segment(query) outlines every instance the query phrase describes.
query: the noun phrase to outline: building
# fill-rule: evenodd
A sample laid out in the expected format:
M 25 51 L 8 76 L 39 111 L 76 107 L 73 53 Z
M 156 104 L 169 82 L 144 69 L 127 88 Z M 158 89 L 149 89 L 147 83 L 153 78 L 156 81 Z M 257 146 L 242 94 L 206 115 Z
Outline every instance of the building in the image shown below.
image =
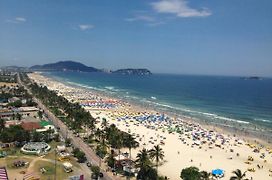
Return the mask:
M 41 127 L 39 123 L 37 122 L 22 122 L 21 125 L 24 130 L 28 131 L 32 131 L 38 129 L 42 128 Z

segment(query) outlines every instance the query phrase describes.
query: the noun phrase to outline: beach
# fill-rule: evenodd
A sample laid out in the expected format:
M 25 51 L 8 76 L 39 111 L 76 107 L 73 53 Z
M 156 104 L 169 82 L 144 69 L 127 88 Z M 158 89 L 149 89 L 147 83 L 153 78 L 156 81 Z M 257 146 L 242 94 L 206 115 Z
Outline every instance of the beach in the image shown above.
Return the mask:
M 62 83 L 50 78 L 46 77 L 39 73 L 33 73 L 28 76 L 40 85 L 43 85 L 63 96 L 72 102 L 77 102 L 87 110 L 98 120 L 97 126 L 99 127 L 103 118 L 107 118 L 108 124 L 115 124 L 121 130 L 132 134 L 141 145 L 137 148 L 132 150 L 132 159 L 135 159 L 138 152 L 143 148 L 151 149 L 155 145 L 160 144 L 165 154 L 164 160 L 158 168 L 160 174 L 168 177 L 172 180 L 180 179 L 180 173 L 183 168 L 194 166 L 198 167 L 201 171 L 204 170 L 210 172 L 215 169 L 223 169 L 225 173 L 223 179 L 229 179 L 232 175 L 232 171 L 239 169 L 243 171 L 247 171 L 247 178 L 260 179 L 272 179 L 271 175 L 272 165 L 272 148 L 271 144 L 260 144 L 254 143 L 255 139 L 245 138 L 244 136 L 234 135 L 223 129 L 218 130 L 211 125 L 203 125 L 193 121 L 193 119 L 187 118 L 173 117 L 165 112 L 158 112 L 152 109 L 146 109 L 113 97 L 105 96 L 105 95 L 89 89 L 74 86 Z M 128 152 L 128 149 L 122 149 L 122 152 Z

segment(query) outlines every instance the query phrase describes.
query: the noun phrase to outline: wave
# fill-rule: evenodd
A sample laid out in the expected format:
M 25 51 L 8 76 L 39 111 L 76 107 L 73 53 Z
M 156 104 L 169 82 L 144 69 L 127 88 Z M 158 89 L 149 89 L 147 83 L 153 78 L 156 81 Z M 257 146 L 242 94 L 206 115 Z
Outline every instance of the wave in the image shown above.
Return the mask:
M 115 90 L 115 87 L 111 86 L 105 86 L 105 89 L 111 90 Z
M 151 96 L 151 99 L 156 100 L 157 98 L 153 96 Z
M 241 120 L 231 118 L 222 116 L 216 114 L 204 112 L 192 110 L 190 109 L 178 107 L 175 107 L 171 105 L 157 102 L 155 102 L 147 100 L 142 100 L 148 103 L 150 103 L 156 105 L 156 106 L 170 109 L 178 111 L 190 113 L 190 115 L 201 115 L 212 119 L 216 119 L 225 121 L 229 121 L 244 124 L 249 124 L 249 122 Z
M 268 122 L 272 122 L 271 120 L 264 119 L 258 118 L 254 118 L 255 121 Z
M 66 81 L 67 83 L 73 85 L 78 86 L 84 88 L 91 89 L 99 91 L 103 91 L 103 89 L 91 86 L 82 84 L 69 81 Z

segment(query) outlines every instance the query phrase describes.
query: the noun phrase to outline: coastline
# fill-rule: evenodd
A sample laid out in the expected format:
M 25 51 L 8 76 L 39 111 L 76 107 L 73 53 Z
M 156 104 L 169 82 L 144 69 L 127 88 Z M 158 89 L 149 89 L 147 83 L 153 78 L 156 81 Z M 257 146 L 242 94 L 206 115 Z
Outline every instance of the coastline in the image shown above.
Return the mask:
M 231 142 L 219 149 L 213 147 L 209 150 L 209 146 L 203 145 L 200 149 L 200 146 L 194 145 L 194 141 L 191 139 L 186 139 L 187 143 L 181 143 L 181 139 L 184 135 L 188 137 L 186 133 L 181 136 L 176 133 L 168 133 L 159 128 L 151 129 L 147 128 L 147 125 L 144 121 L 142 124 L 137 121 L 129 119 L 122 121 L 118 121 L 113 114 L 124 111 L 133 113 L 144 112 L 146 111 L 151 114 L 157 114 L 156 110 L 149 107 L 142 107 L 136 104 L 132 104 L 131 102 L 124 102 L 114 97 L 109 97 L 108 94 L 99 93 L 97 91 L 74 85 L 64 83 L 44 76 L 39 74 L 40 77 L 33 77 L 33 73 L 31 78 L 38 82 L 43 78 L 51 79 L 47 86 L 52 89 L 56 88 L 55 84 L 62 84 L 68 87 L 73 87 L 76 89 L 84 91 L 88 91 L 98 98 L 116 100 L 122 103 L 121 104 L 118 110 L 106 110 L 85 108 L 95 117 L 105 117 L 109 122 L 117 125 L 117 127 L 126 132 L 131 132 L 149 140 L 153 136 L 162 136 L 166 138 L 164 148 L 166 156 L 166 161 L 159 169 L 160 173 L 167 176 L 171 179 L 178 179 L 181 169 L 193 165 L 198 167 L 202 170 L 212 171 L 210 170 L 215 167 L 211 167 L 211 163 L 218 167 L 219 163 L 223 163 L 221 169 L 225 169 L 227 178 L 231 175 L 231 171 L 236 169 L 234 167 L 239 167 L 243 170 L 247 170 L 248 165 L 244 164 L 248 154 L 242 154 L 250 149 L 245 143 L 238 145 L 238 140 L 254 142 L 257 146 L 268 145 L 271 149 L 271 143 L 267 143 L 263 140 L 255 137 L 249 137 L 249 135 L 242 132 L 239 129 L 235 130 L 215 126 L 205 121 L 204 122 L 198 121 L 196 119 L 184 116 L 176 117 L 170 113 L 166 113 L 166 116 L 170 118 L 166 123 L 182 125 L 190 125 L 194 130 L 205 131 L 214 130 L 216 136 L 222 133 L 225 138 Z M 269 163 L 265 165 L 265 168 L 254 173 L 250 173 L 249 177 L 263 177 L 265 180 L 268 176 L 268 169 L 272 168 L 271 160 L 272 158 L 268 153 Z M 154 144 L 150 143 L 145 143 L 139 148 L 133 150 L 134 158 L 137 153 L 137 151 L 143 147 L 151 148 Z M 233 148 L 235 153 L 239 153 L 240 157 L 233 157 L 236 155 L 227 151 Z M 155 122 L 155 126 L 149 122 L 148 126 L 160 127 L 161 124 Z M 255 158 L 253 159 L 258 159 L 258 155 L 249 153 Z M 180 157 L 176 158 L 176 156 L 186 156 L 185 161 Z M 177 165 L 183 164 L 181 167 L 174 167 L 175 163 Z M 216 156 L 221 161 L 214 160 Z M 80 100 L 75 96 L 73 100 Z M 256 161 L 261 165 L 262 161 Z M 233 160 L 227 159 L 232 156 Z M 211 154 L 214 158 L 210 158 Z M 181 149 L 180 154 L 178 149 Z M 267 174 L 262 172 L 267 171 Z M 164 124 L 161 126 L 168 126 Z M 161 141 L 160 137 L 157 139 Z
M 169 109 L 162 110 L 160 107 L 155 107 L 152 101 L 143 102 L 139 99 L 134 100 L 125 98 L 126 94 L 122 97 L 118 95 L 111 92 L 112 87 L 108 87 L 107 91 L 85 85 L 68 81 L 69 82 L 63 82 L 61 78 L 48 76 L 43 73 L 40 74 L 61 83 L 65 84 L 65 85 L 90 91 L 97 94 L 98 96 L 102 96 L 106 98 L 112 98 L 120 100 L 135 107 L 142 109 L 140 110 L 146 109 L 151 110 L 155 112 L 166 112 L 169 116 L 182 119 L 186 119 L 188 121 L 193 123 L 197 123 L 204 127 L 224 133 L 230 135 L 235 135 L 241 137 L 241 138 L 250 142 L 255 143 L 266 145 L 272 145 L 272 129 L 267 127 L 254 124 L 240 120 L 235 121 L 232 119 L 225 117 L 221 117 L 227 119 L 223 121 L 221 120 L 211 120 L 211 121 L 201 117 L 193 117 L 189 115 L 185 115 L 181 112 Z M 208 113 L 201 113 L 204 114 L 210 114 Z

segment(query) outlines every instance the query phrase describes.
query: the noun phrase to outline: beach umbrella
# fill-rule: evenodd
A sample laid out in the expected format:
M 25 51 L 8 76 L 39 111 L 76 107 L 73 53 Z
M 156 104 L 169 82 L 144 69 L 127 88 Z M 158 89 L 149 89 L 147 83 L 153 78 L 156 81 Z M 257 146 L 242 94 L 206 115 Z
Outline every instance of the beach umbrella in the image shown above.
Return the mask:
M 214 169 L 213 171 L 212 169 L 212 174 L 216 176 L 223 176 L 224 174 L 224 170 L 220 169 Z

